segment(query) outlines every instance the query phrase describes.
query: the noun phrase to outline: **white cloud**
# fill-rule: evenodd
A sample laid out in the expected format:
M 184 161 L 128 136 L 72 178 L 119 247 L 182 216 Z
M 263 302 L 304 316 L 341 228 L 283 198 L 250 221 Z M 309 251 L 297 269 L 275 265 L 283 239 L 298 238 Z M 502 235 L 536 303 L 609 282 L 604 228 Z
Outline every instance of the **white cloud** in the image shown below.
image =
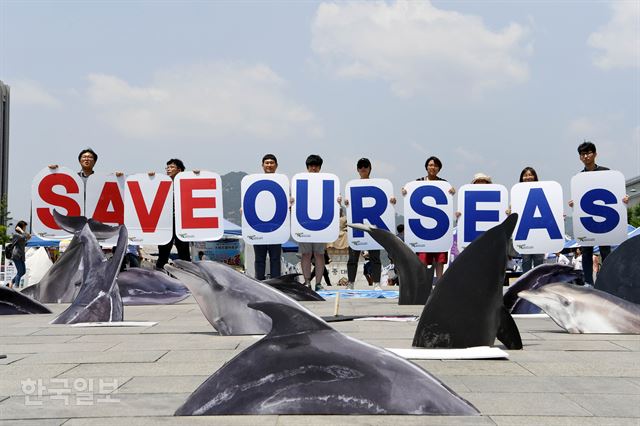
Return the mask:
M 617 68 L 640 68 L 640 1 L 625 1 L 619 0 L 611 3 L 613 15 L 610 20 L 596 32 L 591 34 L 588 39 L 588 45 L 601 51 L 599 55 L 594 58 L 594 65 L 606 70 Z
M 151 82 L 145 87 L 135 86 L 116 76 L 97 74 L 90 75 L 87 94 L 91 103 L 101 114 L 103 118 L 125 136 L 140 138 L 154 138 L 159 137 L 207 139 L 228 136 L 235 136 L 274 140 L 301 133 L 309 137 L 318 137 L 322 131 L 313 113 L 287 96 L 287 83 L 266 65 L 243 66 L 239 64 L 218 62 L 213 64 L 176 68 L 156 73 Z
M 530 75 L 525 58 L 532 52 L 527 28 L 514 22 L 497 32 L 489 30 L 479 17 L 438 9 L 427 0 L 401 1 L 390 4 L 384 2 L 326 3 L 319 6 L 312 27 L 312 49 L 332 73 L 339 77 L 377 79 L 388 81 L 394 94 L 407 98 L 418 92 L 437 93 L 447 95 L 453 93 L 479 95 L 490 89 L 526 81 Z
M 10 85 L 10 90 L 11 102 L 17 105 L 25 105 L 38 106 L 50 108 L 57 108 L 61 106 L 61 102 L 49 93 L 37 82 L 29 80 L 18 80 Z

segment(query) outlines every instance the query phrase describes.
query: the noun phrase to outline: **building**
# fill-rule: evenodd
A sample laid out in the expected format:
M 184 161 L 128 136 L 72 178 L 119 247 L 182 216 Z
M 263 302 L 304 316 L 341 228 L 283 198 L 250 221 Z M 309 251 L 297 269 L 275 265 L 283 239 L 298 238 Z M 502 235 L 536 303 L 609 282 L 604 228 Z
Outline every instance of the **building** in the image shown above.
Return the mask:
M 631 208 L 639 204 L 640 204 L 640 175 L 629 179 L 626 182 L 626 192 L 629 196 L 628 208 Z
M 9 157 L 9 120 L 10 88 L 0 80 L 0 195 L 1 199 L 7 199 L 8 195 Z

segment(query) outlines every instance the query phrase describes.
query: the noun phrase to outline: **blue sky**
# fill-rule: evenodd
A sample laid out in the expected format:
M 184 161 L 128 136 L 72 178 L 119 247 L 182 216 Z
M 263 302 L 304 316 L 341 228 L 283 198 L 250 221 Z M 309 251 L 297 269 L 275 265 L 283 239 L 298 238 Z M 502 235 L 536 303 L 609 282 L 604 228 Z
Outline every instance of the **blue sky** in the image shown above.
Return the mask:
M 99 153 L 97 172 L 163 170 L 166 159 L 180 157 L 189 168 L 207 169 L 222 174 L 232 171 L 258 172 L 261 155 L 271 151 L 279 157 L 280 171 L 292 175 L 303 170 L 307 154 L 318 153 L 326 160 L 322 171 L 336 173 L 344 183 L 357 176 L 354 163 L 362 156 L 372 159 L 374 176 L 391 179 L 398 195 L 403 184 L 425 174 L 424 160 L 433 154 L 445 164 L 440 174 L 458 188 L 481 170 L 509 188 L 525 166 L 534 166 L 542 179 L 559 181 L 568 195 L 570 177 L 581 168 L 575 148 L 584 138 L 595 141 L 599 152 L 598 163 L 621 171 L 627 179 L 640 174 L 640 2 L 461 1 L 363 2 L 348 3 L 273 1 L 165 2 L 37 2 L 0 0 L 0 77 L 12 90 L 9 206 L 14 218 L 28 218 L 31 178 L 50 162 L 77 168 L 77 152 L 90 146 Z

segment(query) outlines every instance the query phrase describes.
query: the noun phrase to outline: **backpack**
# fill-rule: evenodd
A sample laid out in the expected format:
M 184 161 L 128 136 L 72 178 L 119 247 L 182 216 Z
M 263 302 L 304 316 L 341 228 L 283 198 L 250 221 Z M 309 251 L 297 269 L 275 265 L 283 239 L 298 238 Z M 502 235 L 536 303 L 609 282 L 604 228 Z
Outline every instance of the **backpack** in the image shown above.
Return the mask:
M 13 240 L 5 245 L 4 252 L 5 259 L 11 260 L 12 256 L 13 249 L 15 244 Z

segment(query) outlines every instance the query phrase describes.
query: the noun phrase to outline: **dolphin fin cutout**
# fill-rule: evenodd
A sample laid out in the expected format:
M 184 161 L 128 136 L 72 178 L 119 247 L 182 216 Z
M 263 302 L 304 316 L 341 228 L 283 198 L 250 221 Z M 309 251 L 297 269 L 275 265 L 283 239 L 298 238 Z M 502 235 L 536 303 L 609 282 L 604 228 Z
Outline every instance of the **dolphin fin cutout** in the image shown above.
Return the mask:
M 384 229 L 380 229 L 372 225 L 354 224 L 347 224 L 352 228 L 362 230 L 366 232 L 378 243 L 385 249 L 393 260 L 398 272 L 399 282 L 399 305 L 424 305 L 427 301 L 430 295 L 433 281 L 433 268 L 429 269 L 425 267 L 416 255 L 405 243 L 392 233 Z
M 518 350 L 523 349 L 523 346 L 519 330 L 515 321 L 511 315 L 504 306 L 501 309 L 500 323 L 496 335 L 497 339 L 504 344 L 507 349 Z
M 250 303 L 246 306 L 262 312 L 269 316 L 272 320 L 272 328 L 266 338 L 270 338 L 301 333 L 309 331 L 334 330 L 326 322 L 316 317 L 311 316 L 306 312 L 297 308 L 280 303 L 274 302 L 257 302 Z
M 500 324 L 504 322 L 509 333 L 513 328 L 517 333 L 517 327 L 510 327 L 506 320 L 501 321 L 501 313 L 504 306 L 502 292 L 507 256 L 507 248 L 509 240 L 517 222 L 518 214 L 511 214 L 501 223 L 486 231 L 467 247 L 448 268 L 432 292 L 424 308 L 414 335 L 413 346 L 429 348 L 464 348 L 478 346 L 493 346 Z
M 636 236 L 628 239 L 620 244 L 604 261 L 595 283 L 595 289 L 600 290 L 633 303 L 640 304 L 640 237 Z

